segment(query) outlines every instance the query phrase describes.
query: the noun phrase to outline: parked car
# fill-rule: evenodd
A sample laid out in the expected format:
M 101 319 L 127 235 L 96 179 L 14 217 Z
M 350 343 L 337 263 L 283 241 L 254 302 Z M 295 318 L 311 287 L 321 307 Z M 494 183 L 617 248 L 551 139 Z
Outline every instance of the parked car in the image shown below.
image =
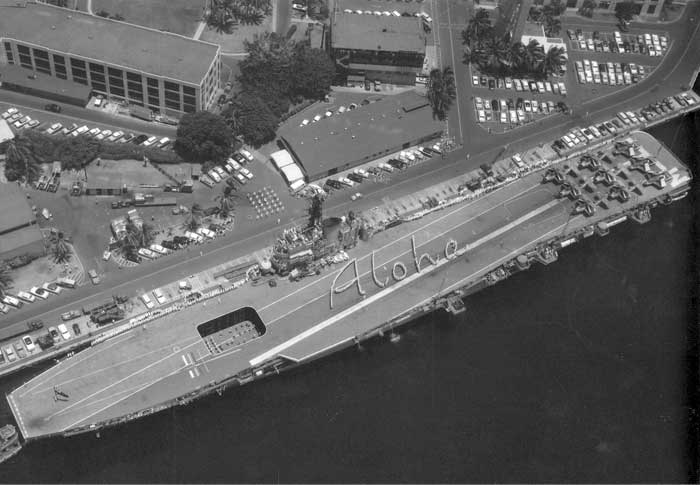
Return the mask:
M 155 136 L 152 136 L 143 141 L 142 145 L 146 147 L 153 145 L 159 139 Z
M 61 123 L 53 123 L 45 132 L 50 135 L 54 134 L 61 130 L 63 127 Z
M 94 269 L 90 269 L 88 272 L 88 276 L 89 276 L 93 285 L 98 285 L 101 281 L 97 273 Z
M 22 337 L 22 341 L 26 348 L 28 352 L 33 353 L 36 349 L 36 347 L 33 340 L 31 336 L 27 335 L 26 335 Z
M 65 340 L 69 340 L 71 337 L 71 335 L 67 328 L 65 324 L 62 323 L 57 326 L 57 328 L 60 333 L 61 337 Z
M 114 142 L 121 138 L 124 134 L 124 132 L 120 131 L 116 131 L 110 135 L 107 139 L 108 141 L 113 142 Z
M 54 343 L 55 344 L 60 343 L 61 339 L 60 335 L 54 326 L 48 328 L 49 335 L 52 339 Z
M 82 335 L 81 334 L 81 330 L 79 325 L 77 324 L 79 323 L 74 323 L 72 326 L 73 332 L 75 335 L 76 336 Z
M 58 104 L 52 103 L 45 105 L 44 109 L 48 111 L 59 113 L 63 110 L 61 108 Z
M 146 135 L 142 134 L 135 137 L 131 142 L 134 144 L 139 145 L 148 140 L 150 138 Z
M 81 316 L 80 312 L 76 310 L 72 310 L 61 314 L 61 319 L 64 321 L 68 321 L 77 318 Z
M 112 131 L 112 130 L 107 129 L 102 131 L 95 137 L 98 140 L 102 140 L 106 138 L 111 136 L 113 132 Z

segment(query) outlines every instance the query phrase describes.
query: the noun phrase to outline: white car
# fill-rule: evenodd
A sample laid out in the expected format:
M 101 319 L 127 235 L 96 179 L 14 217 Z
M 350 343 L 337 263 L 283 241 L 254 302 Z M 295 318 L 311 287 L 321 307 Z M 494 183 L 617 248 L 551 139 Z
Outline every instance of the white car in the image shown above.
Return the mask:
M 505 85 L 506 89 L 512 89 L 513 87 L 513 81 L 511 78 L 507 77 L 505 79 Z
M 217 166 L 212 170 L 215 170 L 218 175 L 222 178 L 224 178 L 226 177 L 226 173 L 222 167 L 218 166 Z
M 355 184 L 354 182 L 346 177 L 341 177 L 337 179 L 340 183 L 349 187 L 353 187 Z
M 254 159 L 253 155 L 247 150 L 245 149 L 240 149 L 239 152 L 250 162 L 252 162 Z
M 154 290 L 153 289 L 153 294 L 160 305 L 164 304 L 167 300 L 167 299 L 161 290 L 159 288 Z
M 59 131 L 64 127 L 61 123 L 53 123 L 45 132 L 50 135 L 54 134 Z
M 33 295 L 29 293 L 24 291 L 21 291 L 17 293 L 17 297 L 18 297 L 23 300 L 31 303 L 35 301 L 36 297 Z
M 116 131 L 108 137 L 108 141 L 113 142 L 123 137 L 124 136 L 124 132 L 120 131 Z
M 162 137 L 158 142 L 157 147 L 160 148 L 164 148 L 170 143 L 170 139 L 167 137 Z
M 537 82 L 537 89 L 539 93 L 543 93 L 545 92 L 545 88 L 544 83 L 540 81 L 541 82 Z
M 80 127 L 69 133 L 74 137 L 78 137 L 76 136 L 82 135 L 88 132 L 89 128 L 85 125 L 84 125 Z
M 486 121 L 485 114 L 484 110 L 478 110 L 477 115 L 478 113 L 478 120 L 481 124 L 482 123 Z
M 253 174 L 247 169 L 245 168 L 241 168 L 240 171 L 243 175 L 244 176 L 249 180 L 253 178 Z
M 566 87 L 564 83 L 563 82 L 559 82 L 558 84 L 559 86 L 559 90 L 562 95 L 566 95 L 567 93 Z
M 35 286 L 30 289 L 29 292 L 34 295 L 42 299 L 47 299 L 50 295 L 50 293 L 42 288 L 38 287 Z
M 207 174 L 213 181 L 217 183 L 221 182 L 221 178 L 218 173 L 214 170 L 210 170 Z
M 88 131 L 87 135 L 93 137 L 97 136 L 101 131 L 100 128 L 99 128 L 96 127 L 92 129 Z
M 27 349 L 27 351 L 31 353 L 35 351 L 36 347 L 31 336 L 27 335 L 26 335 L 22 337 L 22 341 Z
M 31 119 L 29 116 L 25 116 L 15 121 L 14 125 L 16 128 L 20 128 L 22 127 L 31 121 Z
M 472 81 L 474 86 L 479 86 L 479 76 L 477 75 L 472 75 Z M 3 116 L 4 118 L 4 115 Z
M 479 97 L 475 97 L 475 105 L 478 111 L 483 109 L 483 100 Z
M 95 138 L 98 140 L 102 140 L 112 135 L 113 132 L 111 130 L 107 129 L 99 133 Z
M 64 340 L 67 340 L 71 338 L 71 334 L 70 333 L 65 325 L 65 324 L 62 323 L 56 326 L 61 336 Z
M 19 111 L 15 108 L 9 108 L 7 111 L 2 114 L 2 118 L 5 119 L 6 119 L 17 113 Z
M 140 298 L 141 298 L 147 309 L 151 309 L 155 307 L 155 303 L 152 301 L 148 295 L 144 293 Z
M 152 136 L 150 137 L 142 143 L 142 145 L 147 147 L 152 145 L 159 139 L 155 136 Z

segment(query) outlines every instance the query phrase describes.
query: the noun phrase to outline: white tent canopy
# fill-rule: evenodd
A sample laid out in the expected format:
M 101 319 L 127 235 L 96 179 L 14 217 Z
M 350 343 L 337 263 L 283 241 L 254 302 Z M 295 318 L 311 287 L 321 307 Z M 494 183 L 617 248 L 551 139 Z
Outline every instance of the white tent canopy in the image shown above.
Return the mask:
M 8 124 L 4 119 L 0 119 L 0 143 L 14 139 L 14 134 L 10 128 Z
M 288 183 L 291 184 L 299 180 L 303 180 L 304 176 L 300 168 L 295 164 L 284 166 L 281 169 L 282 174 Z
M 293 159 L 287 150 L 279 150 L 279 151 L 272 153 L 271 157 L 276 167 L 281 170 L 283 166 L 284 167 L 289 165 L 294 164 Z

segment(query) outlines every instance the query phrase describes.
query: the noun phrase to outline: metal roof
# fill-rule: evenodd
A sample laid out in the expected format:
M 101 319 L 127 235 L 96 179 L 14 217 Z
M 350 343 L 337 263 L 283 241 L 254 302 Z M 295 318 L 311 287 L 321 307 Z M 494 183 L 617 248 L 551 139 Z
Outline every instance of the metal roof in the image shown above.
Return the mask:
M 422 25 L 422 20 L 417 17 L 405 17 L 347 14 L 339 13 L 335 15 L 332 27 L 332 48 L 344 49 L 379 51 L 425 53 L 426 38 Z

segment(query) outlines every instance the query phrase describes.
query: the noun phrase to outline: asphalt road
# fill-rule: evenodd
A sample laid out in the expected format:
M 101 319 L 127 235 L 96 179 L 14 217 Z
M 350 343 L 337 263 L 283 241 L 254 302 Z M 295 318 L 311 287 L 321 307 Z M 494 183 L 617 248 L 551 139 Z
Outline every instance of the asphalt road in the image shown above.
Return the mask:
M 621 108 L 630 109 L 642 107 L 649 102 L 675 93 L 689 84 L 693 73 L 700 64 L 700 3 L 690 3 L 683 18 L 672 24 L 651 24 L 642 26 L 649 31 L 671 31 L 673 44 L 658 68 L 642 82 L 583 103 L 574 109 L 575 116 L 556 115 L 537 123 L 525 126 L 501 135 L 488 136 L 474 124 L 473 109 L 463 109 L 470 104 L 471 88 L 466 69 L 461 63 L 461 44 L 460 33 L 470 15 L 459 0 L 439 2 L 435 16 L 439 31 L 439 40 L 443 65 L 448 65 L 453 60 L 456 72 L 458 94 L 463 106 L 450 111 L 450 129 L 463 144 L 461 148 L 438 160 L 418 165 L 393 177 L 390 185 L 375 183 L 362 183 L 363 200 L 351 202 L 352 190 L 337 192 L 326 202 L 325 213 L 329 215 L 374 207 L 385 197 L 397 197 L 414 192 L 416 188 L 438 183 L 489 162 L 558 137 L 575 126 L 597 123 L 613 117 Z M 14 311 L 2 318 L 0 335 L 12 332 L 12 326 L 27 319 L 40 317 L 48 323 L 57 320 L 62 312 L 82 306 L 97 304 L 115 293 L 135 296 L 140 290 L 153 288 L 270 244 L 281 227 L 271 220 L 232 233 L 228 236 L 188 252 L 182 252 L 117 273 L 107 286 L 86 286 L 54 297 L 49 301 L 27 305 L 20 311 Z M 127 120 L 135 125 L 117 125 L 111 117 L 98 112 L 70 107 L 63 114 L 130 129 L 139 130 L 130 126 L 143 126 L 139 121 Z M 43 111 L 44 101 L 2 91 L 0 100 L 7 95 L 20 97 L 11 100 L 17 106 L 33 106 Z M 170 127 L 146 125 L 169 130 L 162 135 L 172 135 Z

